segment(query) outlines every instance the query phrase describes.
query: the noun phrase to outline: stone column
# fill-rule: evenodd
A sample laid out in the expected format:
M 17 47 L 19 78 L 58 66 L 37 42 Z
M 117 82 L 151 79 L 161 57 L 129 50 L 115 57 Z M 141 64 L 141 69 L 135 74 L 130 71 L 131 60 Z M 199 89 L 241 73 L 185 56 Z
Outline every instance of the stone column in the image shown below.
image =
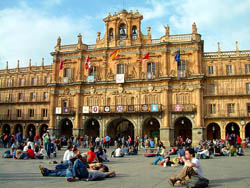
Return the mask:
M 73 128 L 73 133 L 74 137 L 76 135 L 80 135 L 81 133 L 81 127 L 82 119 L 80 115 L 80 110 L 81 102 L 80 97 L 81 99 L 80 94 L 80 90 L 76 95 L 76 101 L 75 105 L 76 103 L 75 110 L 75 116 Z

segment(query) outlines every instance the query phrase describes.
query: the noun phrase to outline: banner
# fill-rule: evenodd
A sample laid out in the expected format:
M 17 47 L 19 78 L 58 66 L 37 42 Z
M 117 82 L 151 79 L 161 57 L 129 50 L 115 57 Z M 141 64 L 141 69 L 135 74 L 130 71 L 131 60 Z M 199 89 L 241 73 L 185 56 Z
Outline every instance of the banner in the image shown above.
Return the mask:
M 62 107 L 56 107 L 56 114 L 61 114 L 62 109 L 60 108 Z
M 129 112 L 134 111 L 134 105 L 128 105 L 128 111 L 131 111 Z
M 93 83 L 94 81 L 94 76 L 88 76 L 88 81 L 89 83 Z
M 92 113 L 99 113 L 99 106 L 92 106 Z
M 81 112 L 85 113 L 89 113 L 89 106 L 83 106 L 83 111 Z
M 123 112 L 123 106 L 117 106 L 116 108 L 117 112 Z
M 176 104 L 175 107 L 175 111 L 177 112 L 181 112 L 182 110 L 182 105 L 180 104 Z
M 148 112 L 149 110 L 149 105 L 148 104 L 144 104 L 140 107 L 143 107 L 141 108 L 142 112 Z
M 157 104 L 151 104 L 151 112 L 158 112 L 159 110 L 159 105 Z
M 104 112 L 110 112 L 110 106 L 104 106 Z
M 124 83 L 124 74 L 116 74 L 116 83 Z

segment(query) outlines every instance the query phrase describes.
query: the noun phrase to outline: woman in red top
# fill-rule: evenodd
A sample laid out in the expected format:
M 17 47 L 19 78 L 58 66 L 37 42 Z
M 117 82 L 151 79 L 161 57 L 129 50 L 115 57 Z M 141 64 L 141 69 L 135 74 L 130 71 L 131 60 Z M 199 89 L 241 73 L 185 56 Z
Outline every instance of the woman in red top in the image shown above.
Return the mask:
M 95 159 L 98 163 L 98 159 L 95 152 L 94 151 L 94 147 L 92 147 L 91 146 L 90 151 L 87 152 L 88 156 L 88 159 L 87 159 L 89 163 L 92 163 Z
M 29 158 L 34 159 L 35 157 L 34 150 L 31 149 L 31 146 L 28 146 L 27 154 Z

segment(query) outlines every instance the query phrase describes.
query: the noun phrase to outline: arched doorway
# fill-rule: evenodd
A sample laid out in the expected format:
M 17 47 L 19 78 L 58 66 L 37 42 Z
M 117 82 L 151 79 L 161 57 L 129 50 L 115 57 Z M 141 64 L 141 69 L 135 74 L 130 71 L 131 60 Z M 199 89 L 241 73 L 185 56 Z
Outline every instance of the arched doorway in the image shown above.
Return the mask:
M 239 136 L 240 136 L 240 130 L 239 126 L 235 123 L 233 122 L 231 122 L 227 124 L 226 129 L 226 137 L 228 135 L 235 134 Z
M 123 138 L 122 137 L 128 138 L 129 135 L 133 140 L 134 138 L 134 127 L 133 123 L 128 120 L 124 118 L 120 118 L 118 119 L 113 120 L 108 124 L 107 129 L 107 135 L 111 137 L 113 139 L 117 137 Z
M 69 138 L 71 137 L 73 133 L 72 134 L 73 126 L 72 121 L 67 118 L 66 118 L 62 120 L 61 120 L 59 125 L 61 134 L 61 136 L 66 136 L 64 137 Z
M 221 133 L 220 126 L 216 123 L 210 123 L 207 127 L 207 138 L 208 140 L 219 139 L 221 138 Z
M 48 129 L 48 125 L 44 124 L 42 124 L 40 128 L 40 132 L 39 130 L 40 134 L 40 137 L 42 137 L 42 136 Z
M 250 122 L 246 124 L 245 129 L 245 138 L 250 138 Z
M 26 130 L 26 136 L 28 136 L 30 131 L 31 131 L 33 136 L 37 135 L 36 134 L 36 130 L 35 125 L 31 124 L 29 124 Z
M 11 129 L 10 126 L 11 125 L 5 124 L 3 127 L 2 133 L 3 132 L 5 134 L 10 134 Z
M 90 119 L 89 119 L 85 122 L 84 127 L 85 131 L 84 131 L 86 135 L 91 136 L 89 137 L 94 137 L 92 136 L 96 137 L 100 135 L 100 127 L 99 123 L 96 119 L 92 118 Z
M 156 137 L 160 138 L 160 124 L 157 119 L 153 118 L 149 118 L 145 120 L 143 124 L 143 130 L 142 134 L 144 138 L 146 135 L 151 138 L 155 138 Z
M 22 135 L 23 133 L 23 128 L 21 124 L 17 124 L 15 127 L 14 133 L 16 134 L 20 132 L 21 132 Z
M 174 139 L 176 140 L 178 136 L 182 136 L 182 137 L 185 142 L 186 138 L 192 139 L 192 122 L 187 118 L 183 116 L 184 117 L 180 117 L 175 121 L 174 126 Z

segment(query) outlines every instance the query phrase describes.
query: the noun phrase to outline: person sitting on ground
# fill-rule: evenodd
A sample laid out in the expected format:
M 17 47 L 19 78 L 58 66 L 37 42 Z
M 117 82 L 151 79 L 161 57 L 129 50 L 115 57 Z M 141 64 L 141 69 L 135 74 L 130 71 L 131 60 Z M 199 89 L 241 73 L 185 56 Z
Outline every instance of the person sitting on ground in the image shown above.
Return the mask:
M 187 148 L 185 151 L 185 157 L 182 157 L 185 164 L 184 168 L 181 171 L 178 175 L 173 175 L 168 181 L 168 182 L 171 186 L 178 185 L 185 185 L 189 179 L 193 176 L 198 175 L 199 177 L 203 177 L 203 171 L 199 160 L 195 158 L 195 153 L 193 148 Z
M 124 155 L 123 151 L 120 147 L 119 145 L 116 150 L 114 152 L 114 157 L 124 157 Z
M 165 158 L 167 154 L 165 146 L 162 146 L 161 152 L 160 153 L 158 157 L 154 160 L 152 164 L 154 165 L 158 165 L 156 164 L 160 161 L 163 161 Z
M 103 150 L 101 146 L 96 147 L 98 148 L 98 152 L 97 150 L 96 155 L 97 157 L 99 162 L 103 162 L 104 161 L 103 158 L 103 154 L 104 154 Z
M 222 149 L 222 155 L 225 156 L 229 156 L 229 151 L 226 147 L 225 145 Z
M 125 155 L 128 155 L 129 151 L 129 148 L 127 146 L 123 145 L 122 144 L 122 148 Z
M 230 157 L 234 156 L 236 154 L 236 150 L 234 146 L 235 145 L 231 145 L 230 147 L 229 154 Z
M 30 159 L 35 159 L 35 154 L 33 149 L 31 149 L 31 145 L 28 146 L 27 154 Z
M 221 151 L 220 145 L 215 145 L 214 150 L 214 155 L 217 156 L 222 156 L 223 155 Z
M 168 156 L 162 161 L 161 161 L 160 165 L 166 167 L 166 166 L 170 166 L 175 165 L 174 161 L 172 161 L 170 160 L 170 156 Z
M 136 148 L 132 146 L 129 147 L 129 151 L 128 155 L 137 155 L 138 152 Z
M 44 147 L 42 146 L 37 147 L 39 148 L 38 151 L 39 152 L 35 152 L 36 158 L 40 159 L 44 159 L 47 155 L 46 150 L 42 148 Z
M 182 146 L 178 149 L 177 154 L 177 158 L 178 164 L 183 165 L 184 165 L 183 157 L 185 156 L 185 151 Z
M 64 154 L 63 158 L 63 162 L 69 161 L 70 159 L 74 157 L 73 148 L 72 146 L 68 146 L 68 147 Z
M 88 160 L 87 158 L 88 163 L 93 163 L 94 161 L 99 162 L 96 154 L 94 151 L 94 147 L 91 147 L 89 151 L 87 152 L 88 158 Z
M 239 146 L 238 144 L 237 148 L 236 153 L 237 151 L 237 156 L 243 156 L 244 154 L 244 152 L 240 144 Z
M 203 145 L 202 147 L 202 151 L 198 152 L 197 153 L 197 159 L 208 159 L 209 157 L 209 152 L 206 146 L 207 145 Z
M 168 155 L 176 155 L 176 151 L 175 146 L 174 148 L 171 144 L 170 148 L 171 147 L 168 153 Z

